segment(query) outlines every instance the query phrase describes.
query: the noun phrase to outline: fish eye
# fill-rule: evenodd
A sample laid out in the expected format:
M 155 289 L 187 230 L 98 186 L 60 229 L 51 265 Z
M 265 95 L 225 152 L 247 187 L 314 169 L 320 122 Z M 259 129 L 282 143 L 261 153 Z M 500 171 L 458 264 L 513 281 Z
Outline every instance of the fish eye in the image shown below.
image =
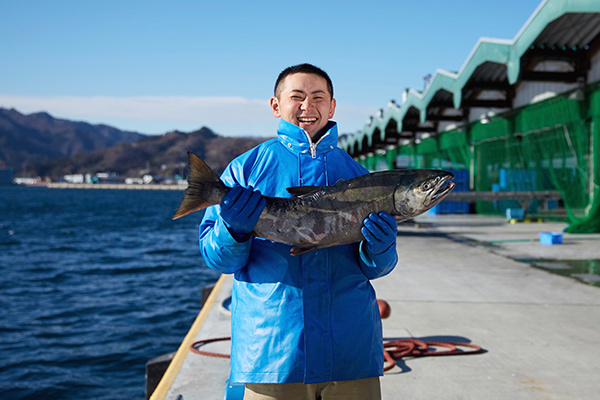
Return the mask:
M 431 184 L 429 182 L 425 182 L 422 186 L 423 190 L 429 190 L 431 188 Z

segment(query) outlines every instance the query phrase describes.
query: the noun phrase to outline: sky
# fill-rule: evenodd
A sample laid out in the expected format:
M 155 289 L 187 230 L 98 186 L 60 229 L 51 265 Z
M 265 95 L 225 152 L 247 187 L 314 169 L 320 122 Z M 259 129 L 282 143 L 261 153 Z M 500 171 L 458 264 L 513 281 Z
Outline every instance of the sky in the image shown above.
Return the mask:
M 404 89 L 423 90 L 425 76 L 438 70 L 459 71 L 480 38 L 513 39 L 543 0 L 486 0 L 302 1 L 130 0 L 4 0 L 0 12 L 0 107 L 16 109 L 24 114 L 45 111 L 57 118 L 107 124 L 122 129 L 148 134 L 162 134 L 174 130 L 189 132 L 206 126 L 223 136 L 274 136 L 278 121 L 271 113 L 269 103 L 276 77 L 287 66 L 308 62 L 323 68 L 332 78 L 337 106 L 334 118 L 338 123 L 340 133 L 352 133 L 362 130 L 368 119 L 392 99 L 399 103 Z

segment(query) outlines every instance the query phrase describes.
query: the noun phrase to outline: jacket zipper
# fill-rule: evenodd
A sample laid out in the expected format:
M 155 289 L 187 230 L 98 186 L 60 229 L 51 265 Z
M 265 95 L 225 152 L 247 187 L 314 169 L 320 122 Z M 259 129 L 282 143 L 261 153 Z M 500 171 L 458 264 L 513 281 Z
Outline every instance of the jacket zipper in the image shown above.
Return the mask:
M 312 158 L 316 158 L 317 152 L 317 147 L 322 140 L 329 135 L 329 131 L 324 135 L 315 143 L 314 144 L 309 134 L 304 130 L 304 132 L 307 137 L 309 144 L 310 151 Z

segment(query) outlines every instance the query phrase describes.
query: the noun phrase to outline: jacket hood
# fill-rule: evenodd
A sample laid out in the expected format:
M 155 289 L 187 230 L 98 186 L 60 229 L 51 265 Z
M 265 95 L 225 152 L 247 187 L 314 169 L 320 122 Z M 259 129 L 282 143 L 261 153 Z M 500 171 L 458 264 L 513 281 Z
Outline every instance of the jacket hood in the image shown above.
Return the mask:
M 281 119 L 278 126 L 277 132 L 280 140 L 286 147 L 295 152 L 300 153 L 312 153 L 313 157 L 318 152 L 326 152 L 337 147 L 338 138 L 337 123 L 334 121 L 329 121 L 323 129 L 324 133 L 321 132 L 316 136 L 321 138 L 314 144 L 309 135 L 303 129 L 298 126 Z

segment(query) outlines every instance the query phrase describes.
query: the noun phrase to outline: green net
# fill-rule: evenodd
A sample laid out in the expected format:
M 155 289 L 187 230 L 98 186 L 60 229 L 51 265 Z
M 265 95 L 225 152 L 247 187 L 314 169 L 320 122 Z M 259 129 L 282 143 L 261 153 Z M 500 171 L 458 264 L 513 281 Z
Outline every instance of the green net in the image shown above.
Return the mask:
M 527 215 L 564 219 L 569 225 L 566 231 L 574 233 L 600 232 L 600 150 L 593 151 L 600 148 L 600 82 L 586 88 L 586 101 L 573 99 L 566 95 L 558 96 L 499 115 L 491 117 L 488 123 L 477 122 L 424 139 L 417 143 L 409 143 L 366 158 L 362 164 L 373 170 L 388 168 L 432 168 L 456 170 L 469 170 L 471 191 L 560 191 L 561 200 L 543 203 L 535 201 L 527 205 Z M 519 202 L 508 200 L 478 201 L 474 210 L 479 213 L 494 213 L 504 215 L 507 208 L 523 206 Z

